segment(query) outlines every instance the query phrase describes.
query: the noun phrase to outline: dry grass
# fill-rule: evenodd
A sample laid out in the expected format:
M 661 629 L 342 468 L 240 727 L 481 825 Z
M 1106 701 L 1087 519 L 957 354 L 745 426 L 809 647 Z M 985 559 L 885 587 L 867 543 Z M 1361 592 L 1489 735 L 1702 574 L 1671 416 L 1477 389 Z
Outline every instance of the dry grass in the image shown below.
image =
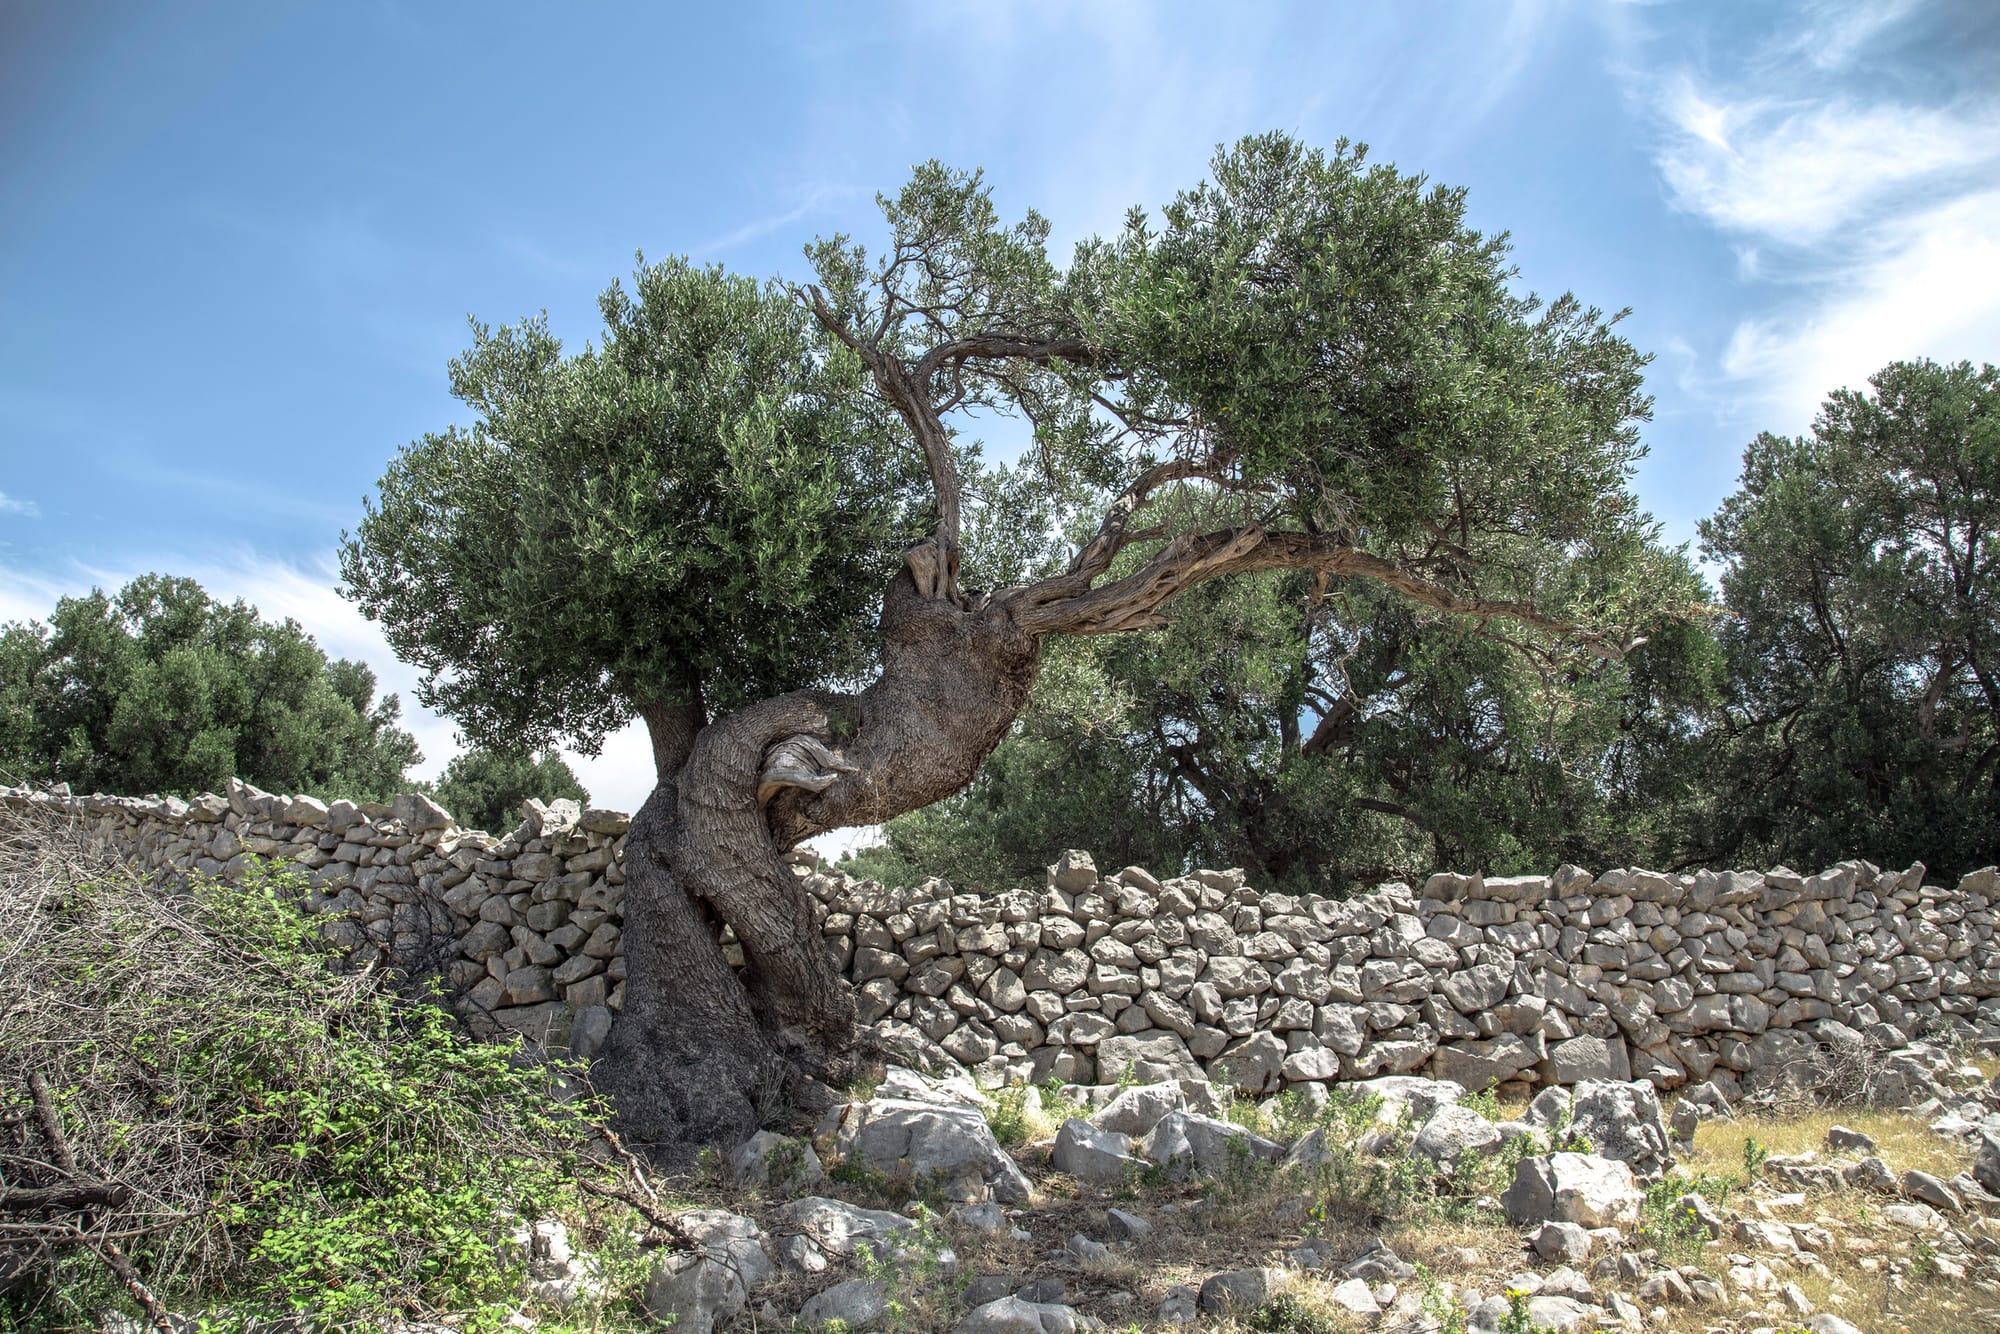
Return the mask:
M 1723 1175 L 1742 1168 L 1746 1143 L 1753 1138 L 1773 1155 L 1793 1155 L 1810 1151 L 1826 1156 L 1825 1140 L 1828 1130 L 1837 1124 L 1867 1134 L 1879 1144 L 1880 1156 L 1898 1172 L 1914 1169 L 1947 1179 L 1970 1166 L 1971 1152 L 1957 1143 L 1931 1133 L 1925 1123 L 1905 1113 L 1848 1108 L 1809 1107 L 1786 1115 L 1741 1114 L 1735 1121 L 1704 1121 L 1696 1135 L 1694 1152 L 1684 1166 L 1690 1172 Z
M 1815 1269 L 1759 1255 L 1781 1281 L 1795 1283 L 1817 1310 L 1835 1312 L 1870 1334 L 1961 1334 L 2000 1329 L 2000 1293 L 1979 1287 L 1981 1268 L 1970 1254 L 1955 1257 L 1971 1271 L 1965 1280 L 1952 1280 L 1934 1269 L 1937 1246 L 1925 1236 L 1883 1221 L 1880 1210 L 1897 1199 L 1847 1189 L 1809 1193 L 1802 1204 L 1771 1211 L 1779 1221 L 1817 1224 L 1833 1234 L 1836 1243 Z M 1969 1167 L 1972 1153 L 1962 1145 L 1930 1133 L 1923 1122 L 1907 1114 L 1846 1108 L 1807 1107 L 1788 1114 L 1740 1116 L 1736 1121 L 1704 1121 L 1682 1171 L 1724 1177 L 1743 1174 L 1746 1144 L 1754 1141 L 1775 1155 L 1815 1152 L 1827 1160 L 1826 1131 L 1837 1124 L 1871 1135 L 1893 1171 L 1921 1170 L 1946 1180 Z M 1664 1321 L 1647 1323 L 1648 1334 L 1702 1334 L 1717 1328 L 1717 1312 L 1699 1307 L 1670 1312 Z M 1750 1310 L 1762 1310 L 1778 1328 L 1796 1328 L 1803 1321 L 1772 1296 L 1739 1313 L 1743 1329 L 1755 1326 Z M 1741 1244 L 1726 1237 L 1707 1246 L 1700 1268 L 1722 1279 Z M 1781 1192 L 1754 1184 L 1728 1200 L 1728 1205 L 1753 1218 L 1752 1202 Z

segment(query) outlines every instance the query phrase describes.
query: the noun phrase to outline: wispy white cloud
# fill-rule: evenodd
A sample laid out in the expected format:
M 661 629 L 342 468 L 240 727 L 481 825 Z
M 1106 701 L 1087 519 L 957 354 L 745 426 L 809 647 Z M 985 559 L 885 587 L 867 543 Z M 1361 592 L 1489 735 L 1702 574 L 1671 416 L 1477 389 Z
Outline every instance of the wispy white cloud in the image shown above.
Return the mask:
M 1673 203 L 1726 235 L 1738 254 L 1737 275 L 1763 307 L 1744 317 L 1706 361 L 1717 381 L 1791 429 L 1802 429 L 1830 389 L 1858 385 L 1892 359 L 1993 357 L 2000 333 L 2000 99 L 1985 92 L 1953 97 L 1945 79 L 1931 102 L 1891 95 L 1857 72 L 1864 52 L 1894 46 L 1897 28 L 1918 9 L 1902 0 L 1819 8 L 1807 26 L 1747 53 L 1732 72 L 1699 77 L 1682 68 L 1653 83 L 1650 98 L 1662 132 L 1654 160 Z
M 1949 186 L 1951 177 L 1990 167 L 2000 154 L 2000 107 L 1928 108 L 1893 103 L 1861 104 L 1849 100 L 1809 103 L 1762 98 L 1732 99 L 1727 93 L 1704 90 L 1685 74 L 1669 86 L 1664 109 L 1674 132 L 1657 160 L 1677 204 L 1728 231 L 1757 235 L 1791 246 L 1820 242 L 1886 207 L 1906 201 L 1918 187 Z
M 11 496 L 4 491 L 0 491 L 0 515 L 9 515 L 28 518 L 40 518 L 39 506 L 31 500 Z
M 1917 0 L 1820 0 L 1807 6 L 1799 34 L 1786 47 L 1821 70 L 1837 70 L 1849 64 L 1876 39 L 1915 12 L 1918 7 Z
M 706 259 L 782 230 L 819 210 L 830 201 L 852 197 L 855 192 L 848 188 L 822 185 L 810 188 L 801 201 L 792 207 L 750 220 L 730 230 L 691 247 L 690 254 L 697 259 Z
M 0 564 L 0 625 L 31 621 L 45 621 L 59 597 L 88 590 L 88 583 L 80 589 L 70 582 L 53 579 L 34 571 L 9 568 Z
M 1881 224 L 1857 259 L 1834 270 L 1808 300 L 1770 316 L 1745 320 L 1737 326 L 1720 361 L 1725 375 L 1765 386 L 1773 399 L 1807 413 L 1834 387 L 1856 386 L 1869 374 L 1893 360 L 1924 356 L 1939 360 L 1990 360 L 2000 355 L 2000 201 L 1998 189 L 1961 198 L 1937 208 Z

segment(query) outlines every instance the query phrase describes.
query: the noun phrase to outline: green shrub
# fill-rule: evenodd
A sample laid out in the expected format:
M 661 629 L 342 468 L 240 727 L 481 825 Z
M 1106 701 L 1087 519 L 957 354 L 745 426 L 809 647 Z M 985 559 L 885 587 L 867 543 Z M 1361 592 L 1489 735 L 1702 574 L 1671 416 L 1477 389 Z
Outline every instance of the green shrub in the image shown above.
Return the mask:
M 562 1066 L 524 1060 L 517 1046 L 473 1042 L 435 1001 L 398 996 L 379 976 L 346 968 L 297 905 L 303 886 L 278 873 L 169 895 L 79 856 L 58 831 L 8 826 L 0 836 L 0 1052 L 0 1144 L 13 1185 L 95 1181 L 119 1201 L 110 1208 L 46 1212 L 25 1221 L 42 1258 L 0 1296 L 0 1328 L 31 1330 L 88 1326 L 103 1309 L 137 1309 L 111 1262 L 122 1256 L 141 1285 L 171 1310 L 229 1310 L 226 1325 L 297 1314 L 314 1327 L 368 1328 L 404 1317 L 458 1311 L 469 1328 L 496 1325 L 513 1303 L 522 1273 L 505 1240 L 519 1218 L 580 1213 L 579 1175 L 609 1175 L 582 1157 L 601 1108 Z M 58 1126 L 50 1133 L 34 1105 L 29 1080 L 45 1091 Z M 117 1243 L 87 1242 L 74 1228 L 85 1221 Z
M 1328 1315 L 1304 1304 L 1295 1296 L 1287 1294 L 1279 1296 L 1252 1313 L 1246 1322 L 1249 1330 L 1262 1334 L 1341 1334 L 1346 1326 L 1336 1322 Z
M 987 1094 L 984 1109 L 985 1117 L 998 1143 L 1004 1146 L 1017 1146 L 1028 1140 L 1028 1125 L 1027 1102 L 1029 1089 L 1025 1086 L 1015 1086 L 995 1090 Z

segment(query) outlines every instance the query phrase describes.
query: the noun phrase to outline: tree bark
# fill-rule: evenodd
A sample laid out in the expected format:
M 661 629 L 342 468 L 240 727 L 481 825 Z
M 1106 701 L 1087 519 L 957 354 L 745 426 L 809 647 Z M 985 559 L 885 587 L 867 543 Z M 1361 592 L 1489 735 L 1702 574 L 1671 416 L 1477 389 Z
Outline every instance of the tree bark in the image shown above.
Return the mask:
M 735 1145 L 763 1125 L 792 1121 L 825 1106 L 828 1087 L 853 1073 L 857 1039 L 852 992 L 819 928 L 812 902 L 783 855 L 807 837 L 835 828 L 878 822 L 948 796 L 967 784 L 1025 704 L 1039 657 L 1035 638 L 1018 627 L 1007 603 L 988 601 L 973 607 L 921 590 L 908 569 L 892 580 L 883 600 L 881 677 L 856 696 L 803 691 L 758 702 L 709 723 L 689 708 L 644 708 L 660 769 L 658 785 L 634 819 L 625 849 L 625 1003 L 595 1077 L 616 1106 L 622 1136 L 664 1162 L 685 1164 L 702 1145 Z M 844 766 L 820 791 L 788 786 L 769 799 L 767 757 L 774 747 L 802 736 L 818 738 Z M 718 938 L 723 923 L 732 927 L 745 955 L 740 973 L 727 962 Z

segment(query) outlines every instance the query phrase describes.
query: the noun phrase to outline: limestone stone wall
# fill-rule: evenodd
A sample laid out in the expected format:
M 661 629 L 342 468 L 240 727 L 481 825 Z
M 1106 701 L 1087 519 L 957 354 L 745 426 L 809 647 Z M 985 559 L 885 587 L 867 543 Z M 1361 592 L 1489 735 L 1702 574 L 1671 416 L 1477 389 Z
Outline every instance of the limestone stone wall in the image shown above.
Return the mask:
M 1260 892 L 1240 871 L 1202 871 L 1162 880 L 1137 867 L 1102 875 L 1084 853 L 1059 858 L 1042 890 L 969 895 L 940 882 L 893 890 L 804 863 L 795 869 L 823 909 L 822 931 L 856 985 L 861 1015 L 897 1042 L 941 1048 L 987 1084 L 1056 1078 L 1080 1084 L 1193 1073 L 1262 1093 L 1301 1083 L 1419 1072 L 1476 1087 L 1638 1077 L 1664 1088 L 1708 1078 L 1728 1088 L 1786 1070 L 1825 1046 L 1890 1051 L 1926 1037 L 2000 1038 L 2000 962 L 1993 945 L 2000 872 L 1987 867 L 1948 887 L 1925 883 L 1922 865 L 1895 872 L 1852 861 L 1811 876 L 1779 869 L 1682 874 L 1564 867 L 1547 876 L 1433 875 L 1420 887 L 1393 884 L 1345 901 Z M 523 825 L 502 837 L 463 829 L 421 795 L 378 806 L 270 795 L 238 782 L 224 796 L 178 799 L 79 797 L 0 788 L 0 801 L 70 821 L 126 859 L 169 878 L 195 873 L 237 880 L 261 858 L 297 869 L 330 936 L 358 956 L 441 973 L 475 1027 L 591 1054 L 623 1001 L 623 813 L 528 803 Z

